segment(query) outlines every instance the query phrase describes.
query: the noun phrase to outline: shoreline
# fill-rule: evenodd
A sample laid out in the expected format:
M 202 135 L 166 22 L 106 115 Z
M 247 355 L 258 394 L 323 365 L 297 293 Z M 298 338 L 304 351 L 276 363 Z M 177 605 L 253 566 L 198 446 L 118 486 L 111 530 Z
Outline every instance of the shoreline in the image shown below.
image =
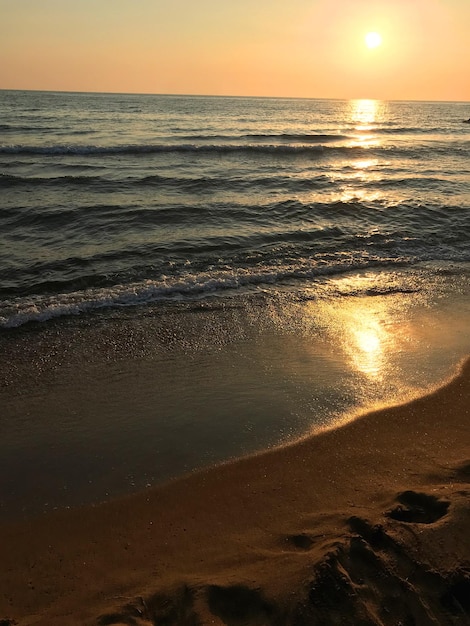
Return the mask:
M 469 500 L 470 461 L 469 456 L 470 359 L 454 378 L 434 392 L 405 404 L 371 412 L 353 421 L 289 445 L 198 472 L 161 486 L 96 506 L 52 512 L 31 520 L 1 524 L 0 623 L 25 625 L 94 624 L 209 624 L 336 624 L 382 624 L 415 623 L 468 624 L 470 579 Z
M 341 298 L 339 307 L 331 299 L 301 300 L 274 293 L 220 303 L 221 307 L 170 307 L 56 321 L 0 336 L 4 359 L 0 366 L 2 417 L 0 518 L 2 522 L 64 507 L 84 506 L 138 491 L 200 469 L 275 447 L 342 421 L 344 415 L 357 416 L 375 408 L 402 402 L 425 392 L 448 377 L 457 362 L 470 352 L 465 291 L 457 290 L 430 302 L 430 295 L 392 294 Z M 379 277 L 348 276 L 343 289 L 363 289 Z

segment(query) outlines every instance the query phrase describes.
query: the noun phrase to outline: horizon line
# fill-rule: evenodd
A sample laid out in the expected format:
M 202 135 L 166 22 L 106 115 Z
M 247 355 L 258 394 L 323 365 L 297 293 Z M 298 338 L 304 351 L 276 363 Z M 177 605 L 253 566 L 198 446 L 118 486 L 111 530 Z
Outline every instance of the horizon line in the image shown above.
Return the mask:
M 257 99 L 298 100 L 330 100 L 339 101 L 372 100 L 386 102 L 404 102 L 455 103 L 470 104 L 470 100 L 450 100 L 446 99 L 442 100 L 408 98 L 410 99 L 394 98 L 360 97 L 296 96 L 280 96 L 225 94 L 172 93 L 150 92 L 97 91 L 77 90 L 45 89 L 34 89 L 6 88 L 0 87 L 0 92 L 7 91 L 41 93 L 99 95 L 143 96 L 170 97 L 220 98 Z

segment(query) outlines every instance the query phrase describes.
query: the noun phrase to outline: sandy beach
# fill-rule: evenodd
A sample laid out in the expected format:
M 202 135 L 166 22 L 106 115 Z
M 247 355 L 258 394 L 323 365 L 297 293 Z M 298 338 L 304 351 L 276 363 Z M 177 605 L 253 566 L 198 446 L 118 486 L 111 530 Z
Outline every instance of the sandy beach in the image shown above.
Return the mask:
M 55 512 L 27 521 L 4 523 L 1 529 L 0 564 L 0 625 L 128 624 L 352 624 L 468 624 L 470 611 L 469 471 L 469 421 L 470 361 L 452 381 L 429 395 L 405 405 L 373 412 L 345 425 L 285 447 L 193 474 L 160 487 L 101 505 Z

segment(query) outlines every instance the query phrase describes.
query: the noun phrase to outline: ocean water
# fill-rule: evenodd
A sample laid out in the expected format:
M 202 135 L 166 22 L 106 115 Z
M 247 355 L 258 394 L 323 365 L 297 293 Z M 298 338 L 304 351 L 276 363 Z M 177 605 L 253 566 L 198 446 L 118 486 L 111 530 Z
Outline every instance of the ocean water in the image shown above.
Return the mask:
M 404 399 L 443 380 L 469 351 L 470 205 L 470 132 L 468 103 L 398 102 L 60 93 L 0 91 L 0 394 L 2 402 L 0 455 L 3 509 L 27 512 L 98 499 L 165 480 L 191 469 L 275 445 L 336 422 L 367 407 Z

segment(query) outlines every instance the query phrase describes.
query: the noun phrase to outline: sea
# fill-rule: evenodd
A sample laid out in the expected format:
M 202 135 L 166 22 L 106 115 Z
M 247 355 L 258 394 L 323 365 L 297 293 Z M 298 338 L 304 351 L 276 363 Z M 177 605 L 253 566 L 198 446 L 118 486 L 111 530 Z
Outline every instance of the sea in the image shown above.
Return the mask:
M 444 382 L 470 352 L 470 123 L 470 103 L 224 97 L 0 91 L 0 517 L 37 515 L 52 509 L 94 503 L 171 480 L 191 471 L 289 443 L 357 417 L 365 410 L 408 400 Z

